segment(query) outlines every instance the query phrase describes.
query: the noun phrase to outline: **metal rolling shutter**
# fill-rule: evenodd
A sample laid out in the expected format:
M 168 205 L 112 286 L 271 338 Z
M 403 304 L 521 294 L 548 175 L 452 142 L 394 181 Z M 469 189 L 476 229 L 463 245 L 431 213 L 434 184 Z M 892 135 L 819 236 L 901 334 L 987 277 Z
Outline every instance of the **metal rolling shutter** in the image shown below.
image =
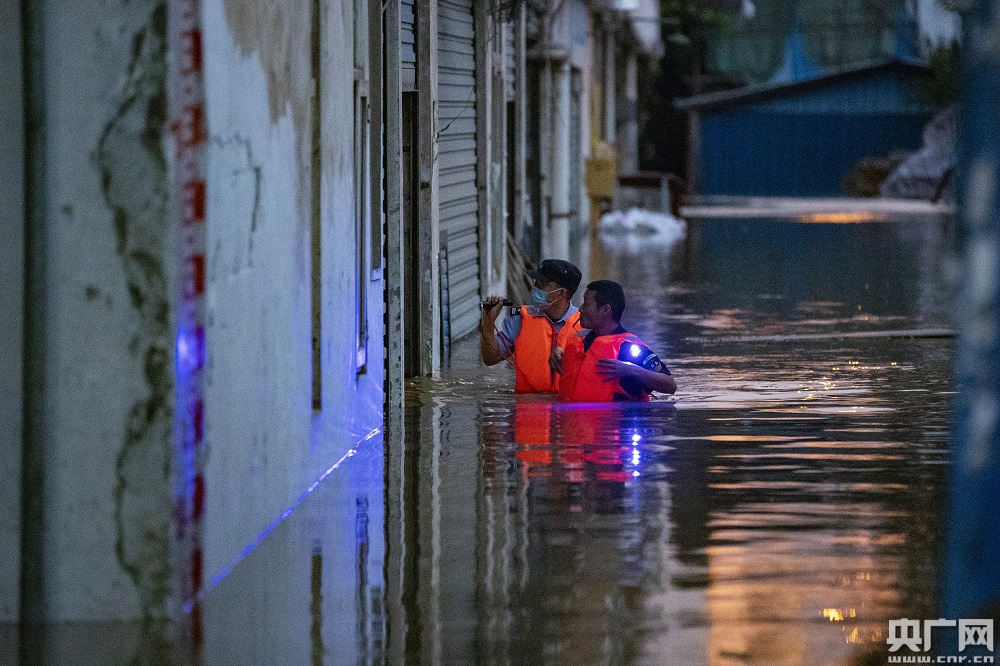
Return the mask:
M 415 0 L 401 0 L 400 7 L 400 64 L 404 90 L 413 90 L 415 83 L 416 55 L 416 43 L 415 39 L 416 25 L 416 13 Z
M 439 173 L 440 228 L 447 234 L 450 327 L 451 337 L 456 339 L 474 330 L 480 317 L 479 306 L 480 301 L 476 133 L 474 20 L 472 0 L 439 0 L 438 20 Z

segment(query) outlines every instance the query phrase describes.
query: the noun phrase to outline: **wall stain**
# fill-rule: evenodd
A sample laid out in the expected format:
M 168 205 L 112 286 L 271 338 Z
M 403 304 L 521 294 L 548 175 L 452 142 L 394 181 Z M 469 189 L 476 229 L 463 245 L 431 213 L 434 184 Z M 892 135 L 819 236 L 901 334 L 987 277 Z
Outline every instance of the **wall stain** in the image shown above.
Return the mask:
M 284 116 L 290 106 L 295 131 L 301 137 L 307 127 L 312 91 L 310 60 L 307 53 L 308 43 L 303 41 L 310 33 L 310 12 L 300 7 L 309 7 L 303 3 L 277 3 L 272 0 L 223 0 L 224 15 L 235 42 L 244 56 L 259 55 L 267 79 L 269 108 L 272 124 Z
M 164 262 L 165 240 L 168 227 L 168 186 L 166 160 L 161 148 L 166 120 L 166 4 L 164 0 L 120 0 L 117 10 L 134 32 L 128 71 L 113 112 L 102 133 L 92 158 L 98 168 L 105 202 L 111 212 L 115 246 L 123 267 L 130 300 L 139 324 L 128 348 L 145 382 L 145 394 L 138 398 L 130 410 L 117 459 L 115 492 L 116 550 L 119 562 L 136 587 L 147 636 L 140 654 L 133 656 L 137 663 L 160 652 L 166 644 L 166 625 L 172 617 L 171 599 L 176 597 L 171 555 L 173 446 L 171 437 L 173 422 L 173 384 L 168 290 Z
M 295 138 L 296 169 L 298 173 L 296 199 L 298 212 L 295 216 L 297 255 L 302 256 L 309 228 L 306 211 L 310 210 L 311 179 L 310 174 L 312 133 L 311 118 L 313 99 L 313 77 L 309 38 L 313 20 L 310 3 L 279 3 L 272 0 L 222 0 L 224 16 L 234 42 L 244 58 L 256 54 L 260 60 L 266 78 L 268 106 L 272 125 L 290 112 Z M 258 170 L 257 192 L 260 185 Z

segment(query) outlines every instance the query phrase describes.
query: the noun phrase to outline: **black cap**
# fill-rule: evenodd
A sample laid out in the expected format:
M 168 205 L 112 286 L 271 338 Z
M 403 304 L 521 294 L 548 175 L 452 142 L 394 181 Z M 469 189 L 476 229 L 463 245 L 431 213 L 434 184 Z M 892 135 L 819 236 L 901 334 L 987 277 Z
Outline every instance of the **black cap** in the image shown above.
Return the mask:
M 568 261 L 556 259 L 547 259 L 542 261 L 538 269 L 526 272 L 533 279 L 539 279 L 555 283 L 567 289 L 569 296 L 573 295 L 577 289 L 582 279 L 582 273 L 577 267 Z

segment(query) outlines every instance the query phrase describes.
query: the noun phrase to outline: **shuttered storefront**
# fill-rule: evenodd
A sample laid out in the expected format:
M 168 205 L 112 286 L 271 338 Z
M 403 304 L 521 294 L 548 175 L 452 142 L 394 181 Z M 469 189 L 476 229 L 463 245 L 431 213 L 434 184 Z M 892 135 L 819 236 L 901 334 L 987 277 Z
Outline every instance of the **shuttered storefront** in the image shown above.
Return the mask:
M 448 265 L 448 304 L 443 304 L 450 316 L 450 337 L 456 339 L 474 330 L 480 317 L 480 291 L 478 205 L 476 173 L 477 159 L 474 28 L 473 0 L 439 0 L 438 11 L 439 181 L 440 227 L 446 242 Z

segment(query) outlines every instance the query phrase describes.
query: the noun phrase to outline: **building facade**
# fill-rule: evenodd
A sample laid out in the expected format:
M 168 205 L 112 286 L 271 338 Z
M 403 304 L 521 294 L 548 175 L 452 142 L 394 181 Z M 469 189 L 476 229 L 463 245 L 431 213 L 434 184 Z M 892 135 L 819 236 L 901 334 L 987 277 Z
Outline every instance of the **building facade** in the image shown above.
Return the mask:
M 751 87 L 688 98 L 681 103 L 690 113 L 699 115 L 697 135 L 691 139 L 700 143 L 700 164 L 696 175 L 701 195 L 770 196 L 839 196 L 849 175 L 861 160 L 898 151 L 912 151 L 920 148 L 923 129 L 935 113 L 935 108 L 920 97 L 920 82 L 928 76 L 927 68 L 896 61 L 843 68 L 793 82 Z
M 0 537 L 6 557 L 0 569 L 0 625 L 50 628 L 135 623 L 142 631 L 199 632 L 199 606 L 327 476 L 343 474 L 364 446 L 383 446 L 383 429 L 402 405 L 404 376 L 435 373 L 446 360 L 451 342 L 476 331 L 481 297 L 507 291 L 510 278 L 524 273 L 524 253 L 577 259 L 589 222 L 583 165 L 598 138 L 632 155 L 635 54 L 657 48 L 656 9 L 582 2 L 502 4 L 468 0 L 318 0 L 274 3 L 255 0 L 150 0 L 109 3 L 30 0 L 2 10 L 4 107 L 6 163 L 3 260 L 0 289 L 7 318 L 0 344 L 2 402 L 0 468 L 6 511 Z M 76 647 L 55 638 L 42 659 L 63 662 Z M 393 520 L 381 497 L 366 500 L 365 515 Z M 390 465 L 403 454 L 387 446 Z

